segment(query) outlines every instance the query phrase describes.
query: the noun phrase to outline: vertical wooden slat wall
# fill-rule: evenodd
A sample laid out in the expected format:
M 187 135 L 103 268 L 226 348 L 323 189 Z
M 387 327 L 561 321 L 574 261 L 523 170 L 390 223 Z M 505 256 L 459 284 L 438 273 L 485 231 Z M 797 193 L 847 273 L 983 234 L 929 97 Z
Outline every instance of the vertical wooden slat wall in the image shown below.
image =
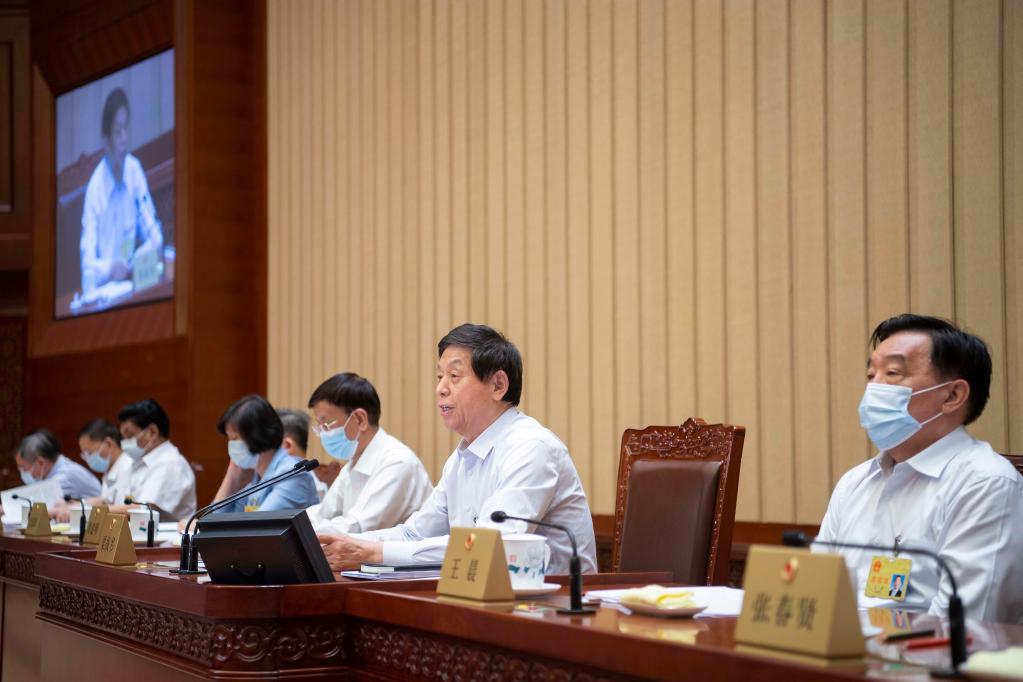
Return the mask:
M 460 321 L 486 322 L 504 330 L 522 349 L 527 369 L 522 406 L 568 442 L 596 513 L 612 512 L 619 440 L 624 428 L 679 422 L 691 415 L 748 426 L 737 516 L 744 520 L 817 523 L 838 476 L 871 453 L 855 414 L 863 385 L 868 333 L 881 318 L 905 310 L 951 317 L 988 340 L 996 367 L 990 405 L 972 431 L 1001 451 L 1023 452 L 1023 86 L 1023 1 L 995 0 L 268 0 L 269 80 L 269 395 L 274 404 L 303 408 L 312 389 L 331 372 L 354 370 L 372 379 L 383 398 L 384 426 L 415 449 L 436 479 L 454 443 L 433 409 L 435 343 Z

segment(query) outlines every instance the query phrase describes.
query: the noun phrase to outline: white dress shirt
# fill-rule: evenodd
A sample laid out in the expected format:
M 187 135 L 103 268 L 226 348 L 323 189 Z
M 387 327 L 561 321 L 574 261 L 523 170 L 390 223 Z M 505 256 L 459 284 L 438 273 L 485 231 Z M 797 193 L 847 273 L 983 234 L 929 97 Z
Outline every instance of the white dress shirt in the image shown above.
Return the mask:
M 901 544 L 923 547 L 936 552 L 950 565 L 968 617 L 990 621 L 1023 622 L 1023 531 L 1018 524 L 1023 518 L 1023 477 L 985 442 L 976 440 L 960 427 L 905 462 L 896 463 L 885 451 L 844 474 L 833 493 L 819 535 L 824 541 L 893 545 L 897 535 Z M 925 610 L 937 615 L 946 615 L 951 586 L 932 559 L 902 554 L 912 560 L 907 596 L 903 603 L 875 600 L 863 597 L 872 556 L 886 553 L 867 550 L 836 550 L 815 546 L 822 551 L 840 551 L 846 559 L 861 605 L 883 604 Z
M 60 454 L 54 464 L 46 478 L 56 480 L 60 485 L 63 495 L 68 495 L 77 499 L 85 499 L 97 496 L 100 491 L 100 483 L 94 474 L 85 467 Z
M 122 453 L 108 469 L 102 479 L 100 497 L 109 504 L 123 504 L 125 498 L 131 495 L 131 475 L 133 460 Z
M 509 408 L 470 444 L 460 443 L 446 463 L 440 481 L 425 505 L 403 524 L 384 530 L 361 534 L 360 537 L 383 541 L 383 562 L 391 564 L 408 564 L 418 562 L 441 562 L 451 527 L 491 527 L 508 534 L 525 531 L 547 536 L 552 558 L 547 573 L 568 573 L 571 545 L 564 531 L 511 521 L 498 524 L 490 520 L 491 512 L 501 510 L 510 515 L 531 518 L 568 527 L 575 534 L 583 573 L 596 571 L 595 541 L 591 515 L 583 488 L 566 446 L 549 430 L 517 409 Z
M 355 462 L 346 462 L 320 504 L 310 507 L 307 512 L 316 532 L 355 533 L 392 527 L 404 521 L 423 505 L 433 490 L 428 473 L 415 453 L 402 442 L 380 428 Z
M 131 496 L 136 499 L 159 507 L 161 511 L 161 520 L 179 520 L 189 517 L 196 509 L 195 477 L 190 464 L 170 441 L 165 441 L 137 461 L 132 462 L 131 477 Z

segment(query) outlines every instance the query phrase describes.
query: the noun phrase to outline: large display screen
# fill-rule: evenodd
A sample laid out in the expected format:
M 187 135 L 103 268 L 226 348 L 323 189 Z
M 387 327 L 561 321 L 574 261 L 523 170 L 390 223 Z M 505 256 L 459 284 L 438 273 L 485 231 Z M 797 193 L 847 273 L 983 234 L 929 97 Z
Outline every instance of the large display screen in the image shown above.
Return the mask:
M 174 81 L 173 50 L 168 50 L 56 97 L 56 235 L 54 316 L 57 320 L 172 297 L 175 259 L 174 234 Z

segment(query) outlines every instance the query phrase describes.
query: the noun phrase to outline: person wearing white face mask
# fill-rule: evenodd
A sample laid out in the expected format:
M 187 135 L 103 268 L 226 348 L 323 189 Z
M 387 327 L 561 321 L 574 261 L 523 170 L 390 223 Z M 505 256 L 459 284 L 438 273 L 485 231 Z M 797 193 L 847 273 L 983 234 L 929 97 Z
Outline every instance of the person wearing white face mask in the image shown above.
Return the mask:
M 124 406 L 118 413 L 119 427 L 122 438 L 120 445 L 124 456 L 131 460 L 130 498 L 148 503 L 160 512 L 161 520 L 178 520 L 189 517 L 196 509 L 195 477 L 191 466 L 169 439 L 170 422 L 168 416 L 155 400 L 147 399 Z
M 313 392 L 308 404 L 314 418 L 313 429 L 327 454 L 343 465 L 320 503 L 310 508 L 308 514 L 317 532 L 352 533 L 391 527 L 403 521 L 422 506 L 433 490 L 429 477 L 419 458 L 405 444 L 385 431 L 379 424 L 381 409 L 380 399 L 370 381 L 354 373 L 341 373 L 328 378 Z
M 213 501 L 216 502 L 258 484 L 263 480 L 292 470 L 302 459 L 291 454 L 283 447 L 284 429 L 280 417 L 268 401 L 257 395 L 248 395 L 238 400 L 225 411 L 218 423 L 218 431 L 227 437 L 227 452 L 230 460 L 227 471 Z M 282 481 L 222 508 L 219 512 L 265 511 L 304 509 L 317 501 L 314 480 L 310 472 Z
M 63 495 L 69 495 L 75 498 L 82 499 L 98 495 L 101 487 L 95 476 L 83 467 L 60 453 L 60 445 L 55 435 L 47 429 L 37 429 L 23 438 L 15 452 L 14 457 L 23 482 L 28 485 L 46 480 L 56 480 L 59 484 Z
M 120 445 L 120 432 L 115 425 L 104 419 L 95 419 L 84 426 L 79 434 L 79 445 L 82 458 L 92 472 L 102 475 L 100 495 L 86 500 L 89 505 L 104 503 L 113 506 L 122 505 L 125 497 L 130 496 L 131 471 L 132 459 L 122 456 Z
M 942 556 L 955 576 L 967 617 L 984 620 L 1023 623 L 1023 532 L 1017 522 L 1023 518 L 1023 477 L 987 443 L 972 438 L 963 427 L 979 418 L 989 397 L 992 363 L 984 341 L 939 318 L 903 314 L 881 323 L 872 334 L 866 386 L 859 410 L 860 423 L 880 454 L 845 473 L 833 492 L 819 535 L 820 540 L 892 546 L 892 559 L 898 544 L 928 548 Z M 946 615 L 951 585 L 931 559 L 902 554 L 911 562 L 899 596 L 904 600 L 897 606 Z M 871 583 L 888 586 L 878 572 L 880 552 L 844 549 L 843 553 L 863 605 L 871 606 L 886 603 Z

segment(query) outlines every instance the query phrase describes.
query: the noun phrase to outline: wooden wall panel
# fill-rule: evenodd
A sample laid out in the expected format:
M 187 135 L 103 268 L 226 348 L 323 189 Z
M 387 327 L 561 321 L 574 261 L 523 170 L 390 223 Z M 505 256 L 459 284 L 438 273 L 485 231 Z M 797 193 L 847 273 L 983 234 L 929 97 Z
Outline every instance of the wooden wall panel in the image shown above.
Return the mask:
M 989 340 L 995 355 L 997 377 L 990 408 L 975 431 L 1001 449 L 1023 450 L 1021 369 L 1020 176 L 1023 105 L 1014 76 L 1023 71 L 1020 3 L 905 0 L 458 0 L 297 2 L 270 0 L 270 289 L 270 399 L 300 407 L 324 375 L 349 369 L 367 374 L 382 393 L 385 427 L 415 448 L 436 478 L 454 443 L 433 409 L 435 343 L 454 324 L 478 320 L 502 328 L 523 351 L 526 373 L 522 408 L 553 428 L 569 445 L 596 513 L 611 513 L 621 431 L 651 423 L 679 423 L 691 414 L 749 427 L 738 501 L 740 520 L 818 523 L 836 479 L 872 452 L 857 418 L 869 332 L 883 316 L 906 310 L 955 317 Z

